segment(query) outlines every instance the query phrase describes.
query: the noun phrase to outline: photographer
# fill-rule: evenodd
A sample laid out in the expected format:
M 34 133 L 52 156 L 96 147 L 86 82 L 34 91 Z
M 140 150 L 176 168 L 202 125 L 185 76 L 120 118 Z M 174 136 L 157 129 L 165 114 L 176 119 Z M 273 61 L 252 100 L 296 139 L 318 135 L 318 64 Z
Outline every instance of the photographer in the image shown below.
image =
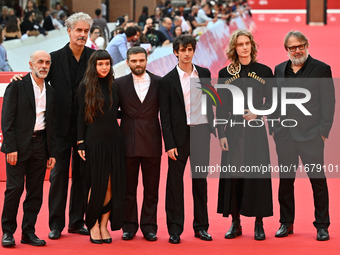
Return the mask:
M 169 44 L 170 42 L 171 41 L 167 40 L 163 33 L 155 29 L 152 18 L 148 18 L 146 21 L 146 25 L 144 26 L 143 35 L 141 36 L 145 37 L 146 41 L 150 43 L 153 47 L 162 46 Z

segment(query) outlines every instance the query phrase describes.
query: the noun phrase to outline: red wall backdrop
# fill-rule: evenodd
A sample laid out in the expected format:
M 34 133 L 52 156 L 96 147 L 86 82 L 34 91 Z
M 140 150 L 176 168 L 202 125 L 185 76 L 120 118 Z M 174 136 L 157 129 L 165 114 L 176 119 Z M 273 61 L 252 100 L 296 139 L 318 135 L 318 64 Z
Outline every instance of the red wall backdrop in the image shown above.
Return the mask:
M 253 9 L 306 9 L 307 4 L 307 0 L 287 0 L 283 1 L 279 0 L 248 0 L 248 2 Z M 338 0 L 327 0 L 327 3 L 328 9 L 340 9 L 340 1 Z

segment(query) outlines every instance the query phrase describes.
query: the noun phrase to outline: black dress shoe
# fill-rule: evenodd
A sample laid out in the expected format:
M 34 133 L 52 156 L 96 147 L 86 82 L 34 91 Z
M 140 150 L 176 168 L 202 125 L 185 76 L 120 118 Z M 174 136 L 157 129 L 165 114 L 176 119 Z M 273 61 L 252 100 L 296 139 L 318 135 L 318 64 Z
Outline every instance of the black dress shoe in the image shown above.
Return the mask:
M 324 241 L 329 240 L 329 234 L 327 229 L 323 228 L 318 228 L 317 231 L 317 240 L 320 241 Z
M 238 236 L 242 235 L 242 226 L 241 226 L 239 221 L 232 221 L 232 224 L 230 228 L 226 234 L 225 233 L 225 238 L 228 239 L 232 239 L 237 237 Z
M 13 236 L 13 234 L 7 232 L 3 234 L 2 241 L 2 246 L 5 247 L 11 247 L 15 246 L 15 240 Z
M 94 244 L 102 244 L 103 243 L 102 239 L 92 239 L 91 235 L 90 237 L 90 242 Z
M 134 233 L 130 232 L 124 232 L 122 236 L 122 239 L 125 240 L 132 240 L 134 237 Z
M 281 224 L 281 225 L 278 231 L 276 232 L 275 237 L 285 237 L 289 235 L 287 234 L 293 234 L 293 224 L 285 223 L 287 224 Z
M 21 243 L 25 244 L 29 244 L 33 246 L 43 246 L 47 243 L 45 241 L 40 239 L 33 233 L 29 233 L 25 234 L 22 234 L 21 241 Z
M 195 237 L 202 239 L 200 240 L 208 241 L 212 241 L 212 238 L 210 234 L 208 234 L 206 230 L 203 230 L 195 232 Z
M 55 229 L 54 229 L 49 233 L 48 238 L 54 240 L 59 239 L 61 236 L 61 232 L 59 230 Z
M 88 230 L 88 229 L 83 226 L 76 228 L 68 228 L 68 233 L 74 233 L 84 235 L 90 235 L 89 231 Z
M 176 233 L 175 233 L 171 235 L 170 234 L 169 243 L 175 244 L 179 244 L 180 242 L 180 235 Z
M 263 221 L 261 220 L 257 220 L 255 221 L 254 238 L 256 240 L 265 240 L 265 234 L 263 226 Z
M 151 233 L 146 233 L 144 236 L 144 238 L 148 241 L 157 241 L 158 239 L 156 235 L 156 234 L 149 232 Z

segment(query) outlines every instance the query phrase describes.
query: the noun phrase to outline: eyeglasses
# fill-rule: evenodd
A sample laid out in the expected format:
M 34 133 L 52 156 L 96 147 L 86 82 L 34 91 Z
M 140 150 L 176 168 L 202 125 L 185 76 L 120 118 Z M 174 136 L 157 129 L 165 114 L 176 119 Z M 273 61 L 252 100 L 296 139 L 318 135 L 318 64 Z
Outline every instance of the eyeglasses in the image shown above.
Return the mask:
M 299 44 L 301 45 L 295 46 L 287 47 L 290 52 L 296 52 L 297 48 L 300 50 L 300 51 L 305 49 L 306 43 L 302 44 Z

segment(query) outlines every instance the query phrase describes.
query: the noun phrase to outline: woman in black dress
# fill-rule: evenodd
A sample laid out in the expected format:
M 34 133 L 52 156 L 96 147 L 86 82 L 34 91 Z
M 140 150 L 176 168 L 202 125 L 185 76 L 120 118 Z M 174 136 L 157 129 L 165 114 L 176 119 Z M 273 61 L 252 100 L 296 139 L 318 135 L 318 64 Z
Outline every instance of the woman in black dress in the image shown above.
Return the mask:
M 265 235 L 263 225 L 262 218 L 273 215 L 271 176 L 270 172 L 264 173 L 245 173 L 240 171 L 254 167 L 269 166 L 270 162 L 269 151 L 266 128 L 264 124 L 264 120 L 259 116 L 249 111 L 248 100 L 248 88 L 252 88 L 253 93 L 252 97 L 254 109 L 263 110 L 269 109 L 272 105 L 272 79 L 273 75 L 270 68 L 257 62 L 256 57 L 257 53 L 257 49 L 251 33 L 245 30 L 237 30 L 231 36 L 227 53 L 229 59 L 232 63 L 219 71 L 219 84 L 225 84 L 226 88 L 232 85 L 243 91 L 244 99 L 244 114 L 234 114 L 232 93 L 227 89 L 219 89 L 218 92 L 222 100 L 222 105 L 218 105 L 217 110 L 217 119 L 229 120 L 227 125 L 217 125 L 222 152 L 222 166 L 229 166 L 234 168 L 235 172 L 221 173 L 220 178 L 218 200 L 218 212 L 227 218 L 231 213 L 232 217 L 232 226 L 226 234 L 224 238 L 231 239 L 242 234 L 242 228 L 240 222 L 240 214 L 250 217 L 256 217 L 254 236 L 256 240 L 265 240 Z M 232 126 L 231 122 L 238 123 Z
M 86 219 L 85 223 L 90 231 L 90 242 L 99 244 L 103 242 L 108 243 L 112 242 L 107 226 L 108 221 L 110 218 L 112 230 L 117 230 L 121 228 L 123 221 L 123 211 L 125 199 L 125 161 L 123 143 L 119 126 L 117 122 L 117 112 L 118 98 L 116 88 L 113 80 L 112 59 L 105 49 L 94 52 L 89 60 L 83 81 L 80 87 L 78 97 L 79 104 L 78 125 L 78 152 L 84 163 L 84 171 L 88 196 L 88 202 L 86 212 Z

